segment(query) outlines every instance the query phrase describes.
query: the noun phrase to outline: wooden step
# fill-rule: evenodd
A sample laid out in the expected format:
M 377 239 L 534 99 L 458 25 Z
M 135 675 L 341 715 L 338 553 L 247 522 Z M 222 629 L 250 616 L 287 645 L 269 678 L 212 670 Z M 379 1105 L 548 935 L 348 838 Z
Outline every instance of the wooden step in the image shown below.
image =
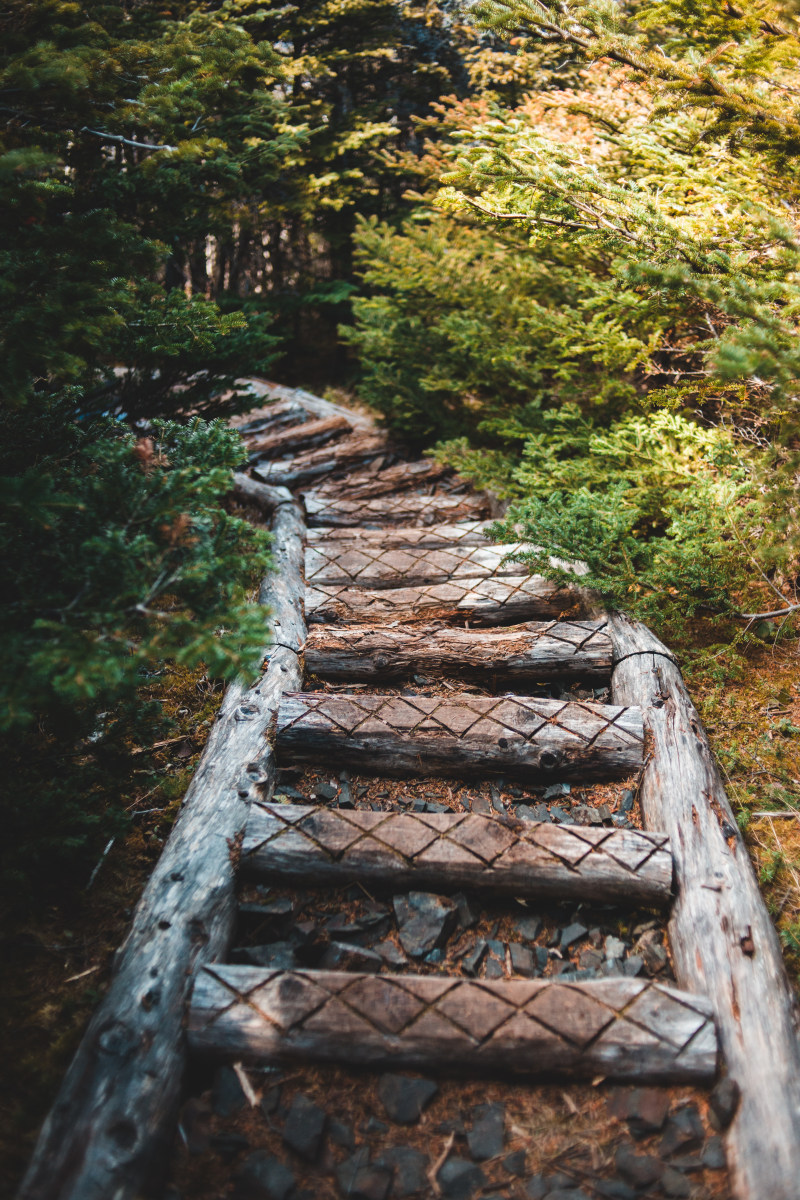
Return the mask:
M 404 775 L 492 776 L 496 775 L 555 780 L 625 777 L 640 770 L 643 758 L 643 724 L 640 710 L 586 702 L 570 702 L 522 697 L 388 695 L 299 692 L 285 694 L 277 716 L 276 750 L 284 763 L 339 763 L 372 773 Z
M 378 498 L 359 501 L 321 495 L 312 491 L 304 496 L 309 526 L 428 525 L 444 522 L 456 522 L 488 516 L 488 504 L 473 493 L 452 495 L 445 492 L 431 496 L 410 493 L 394 498 Z
M 492 544 L 483 531 L 487 524 L 486 520 L 426 526 L 391 527 L 379 528 L 333 527 L 308 529 L 307 545 L 318 547 L 335 547 L 345 550 L 364 545 L 384 547 L 409 547 L 448 548 L 455 544 L 467 546 L 488 546 Z
M 326 445 L 277 461 L 264 462 L 252 472 L 260 481 L 276 486 L 301 487 L 321 478 L 327 478 L 373 461 L 384 462 L 387 457 L 393 458 L 388 449 L 385 436 L 356 432 L 351 436 L 342 438 L 333 445 Z
M 462 813 L 423 813 L 328 809 L 311 806 L 259 802 L 251 807 L 239 862 L 243 870 L 275 880 L 335 886 L 353 881 L 396 889 L 478 890 L 500 895 L 656 906 L 668 903 L 672 882 L 672 858 L 665 834 L 587 826 L 568 826 Z
M 327 443 L 352 431 L 352 427 L 348 420 L 341 416 L 332 416 L 288 428 L 262 438 L 258 437 L 248 442 L 248 451 L 251 457 L 277 457 L 298 450 Z
M 261 434 L 291 425 L 301 424 L 309 420 L 309 414 L 297 400 L 282 400 L 254 410 L 249 413 L 235 416 L 229 420 L 229 425 L 234 428 L 244 437 Z
M 337 479 L 320 487 L 320 494 L 350 500 L 363 500 L 394 494 L 432 484 L 453 475 L 453 469 L 431 460 L 421 460 L 414 462 L 404 462 L 380 469 L 370 469 L 349 475 L 344 479 Z
M 450 622 L 463 621 L 476 625 L 509 625 L 531 620 L 560 618 L 565 615 L 580 616 L 584 606 L 580 594 L 568 587 L 563 588 L 539 575 L 511 575 L 485 578 L 466 578 L 452 581 L 397 588 L 371 588 L 334 585 L 309 585 L 306 594 L 306 615 L 309 623 L 376 624 L 437 620 Z
M 508 556 L 523 549 L 521 545 L 498 546 L 494 545 L 463 546 L 458 544 L 446 548 L 412 547 L 381 547 L 374 544 L 366 544 L 359 547 L 344 548 L 336 546 L 307 546 L 305 562 L 306 585 L 323 585 L 327 587 L 368 587 L 380 589 L 414 587 L 463 579 L 483 579 L 507 576 L 527 576 L 531 573 L 524 564 L 511 560 Z
M 613 1078 L 655 1083 L 711 1081 L 716 1071 L 717 1041 L 709 1003 L 704 999 L 655 982 L 623 978 L 571 983 L 552 981 L 476 981 L 444 976 L 381 976 L 310 970 L 279 971 L 247 966 L 214 964 L 201 969 L 196 978 L 188 1020 L 188 1041 L 192 1051 L 271 1064 L 308 1059 L 374 1067 L 411 1068 L 569 1078 Z
M 339 628 L 326 625 L 312 625 L 305 644 L 305 663 L 308 673 L 324 679 L 362 681 L 380 684 L 393 679 L 405 679 L 417 674 L 434 678 L 451 677 L 482 681 L 499 690 L 501 683 L 539 682 L 554 679 L 609 679 L 613 652 L 605 618 L 595 620 L 536 623 L 498 629 L 472 630 L 428 624 L 395 627 L 361 626 Z

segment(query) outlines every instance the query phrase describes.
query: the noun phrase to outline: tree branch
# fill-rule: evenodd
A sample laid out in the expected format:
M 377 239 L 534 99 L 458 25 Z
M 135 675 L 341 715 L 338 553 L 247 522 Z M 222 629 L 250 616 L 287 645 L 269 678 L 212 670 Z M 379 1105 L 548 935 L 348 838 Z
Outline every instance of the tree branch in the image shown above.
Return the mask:
M 107 132 L 94 130 L 84 126 L 81 130 L 82 133 L 87 133 L 107 141 L 116 142 L 135 148 L 139 148 L 154 151 L 176 151 L 178 147 L 170 145 L 159 145 L 146 143 L 127 138 L 121 135 L 115 135 Z

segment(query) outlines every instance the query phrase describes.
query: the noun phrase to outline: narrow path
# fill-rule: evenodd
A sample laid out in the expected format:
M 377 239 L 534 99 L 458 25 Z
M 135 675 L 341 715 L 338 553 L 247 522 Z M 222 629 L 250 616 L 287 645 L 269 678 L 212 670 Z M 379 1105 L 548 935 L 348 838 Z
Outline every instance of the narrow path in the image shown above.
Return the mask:
M 367 421 L 300 392 L 255 384 L 272 401 L 238 423 L 250 454 L 251 475 L 238 481 L 239 499 L 273 515 L 280 569 L 261 597 L 273 608 L 274 641 L 261 684 L 227 701 L 227 743 L 205 755 L 195 787 L 217 828 L 210 834 L 195 797 L 182 816 L 185 850 L 167 850 L 135 920 L 148 948 L 122 963 L 176 983 L 165 1021 L 159 982 L 138 1003 L 153 1015 L 147 1048 L 133 1052 L 141 1017 L 99 1014 L 45 1131 L 23 1197 L 129 1195 L 155 1166 L 182 1083 L 174 1059 L 188 975 L 187 1043 L 192 1065 L 171 1160 L 172 1196 L 256 1198 L 433 1196 L 584 1199 L 639 1195 L 797 1199 L 800 1158 L 800 1071 L 792 1002 L 778 948 L 699 724 L 668 651 L 643 628 L 596 611 L 582 594 L 530 576 L 482 535 L 489 503 L 436 463 L 409 460 Z M 84 1104 L 108 1038 L 127 1082 L 105 1085 L 116 1121 L 94 1101 L 82 1134 L 81 1165 L 53 1187 L 70 1101 Z M 164 878 L 176 887 L 174 962 L 164 962 Z M 142 1100 L 142 1079 L 164 1077 Z M 222 792 L 232 816 L 219 824 Z

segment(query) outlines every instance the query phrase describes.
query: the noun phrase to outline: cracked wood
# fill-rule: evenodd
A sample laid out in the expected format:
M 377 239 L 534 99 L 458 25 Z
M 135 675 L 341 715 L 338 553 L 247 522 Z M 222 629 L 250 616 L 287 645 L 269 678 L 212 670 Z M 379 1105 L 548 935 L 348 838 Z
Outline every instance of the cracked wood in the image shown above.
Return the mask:
M 276 748 L 282 762 L 340 764 L 359 770 L 392 775 L 513 776 L 530 780 L 534 778 L 566 780 L 628 777 L 642 766 L 643 730 L 640 710 L 585 702 L 566 702 L 525 697 L 442 696 L 305 693 L 286 693 L 277 714 Z
M 246 872 L 274 879 L 333 886 L 354 881 L 396 889 L 478 890 L 498 895 L 661 906 L 669 900 L 672 880 L 672 862 L 667 836 L 633 830 L 616 830 L 586 826 L 566 826 L 460 813 L 418 813 L 328 810 L 310 806 L 258 802 L 252 807 L 242 847 L 241 867 Z
M 570 983 L 544 981 L 476 981 L 440 976 L 373 976 L 331 971 L 275 971 L 252 967 L 218 965 L 201 970 L 195 983 L 189 1017 L 189 1042 L 196 1051 L 272 1064 L 307 1059 L 373 1067 L 399 1067 L 571 1078 L 608 1077 L 660 1083 L 710 1081 L 716 1069 L 717 1043 L 708 1000 L 639 978 Z

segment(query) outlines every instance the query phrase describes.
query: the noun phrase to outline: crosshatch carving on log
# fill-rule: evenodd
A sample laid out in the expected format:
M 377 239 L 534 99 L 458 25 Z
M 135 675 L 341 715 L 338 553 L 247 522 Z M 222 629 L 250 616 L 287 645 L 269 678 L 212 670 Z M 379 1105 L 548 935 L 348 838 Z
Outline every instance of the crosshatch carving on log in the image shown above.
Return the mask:
M 376 682 L 409 677 L 415 674 L 511 682 L 575 678 L 607 679 L 610 675 L 612 650 L 604 619 L 569 622 L 557 621 L 477 631 L 429 624 L 392 628 L 361 626 L 340 628 L 323 625 L 311 626 L 305 646 L 305 663 L 308 673 L 325 679 Z
M 539 575 L 513 575 L 496 578 L 475 578 L 411 587 L 377 589 L 318 585 L 309 586 L 306 595 L 306 612 L 309 623 L 337 622 L 358 624 L 420 619 L 455 620 L 461 618 L 480 625 L 512 624 L 527 620 L 580 614 L 585 603 L 579 591 L 560 587 Z
M 406 526 L 416 524 L 428 525 L 489 517 L 488 505 L 484 499 L 473 494 L 455 495 L 444 493 L 431 496 L 408 494 L 392 499 L 379 498 L 354 501 L 321 495 L 312 491 L 304 495 L 309 526 L 366 526 L 373 524 L 401 525 Z
M 309 586 L 342 587 L 402 588 L 469 579 L 529 576 L 529 570 L 524 564 L 512 560 L 509 555 L 522 549 L 521 545 L 499 547 L 491 545 L 442 548 L 383 547 L 367 544 L 347 549 L 315 545 L 307 548 L 305 562 L 306 581 Z
M 259 802 L 252 806 L 242 847 L 241 867 L 249 873 L 306 883 L 338 884 L 357 880 L 397 888 L 475 889 L 513 896 L 663 906 L 671 895 L 672 861 L 667 838 L 661 834 L 583 826 L 570 827 L 458 813 L 412 813 L 328 810 L 311 806 Z
M 425 773 L 454 776 L 503 774 L 526 778 L 588 779 L 626 777 L 640 769 L 643 757 L 643 726 L 640 710 L 585 702 L 566 702 L 525 697 L 439 696 L 340 695 L 308 692 L 285 694 L 277 718 L 276 748 L 280 758 L 300 763 L 341 762 L 361 770 L 401 775 Z
M 316 548 L 338 547 L 344 550 L 365 545 L 383 547 L 409 547 L 450 548 L 456 545 L 488 546 L 492 544 L 484 532 L 487 523 L 485 519 L 480 521 L 471 521 L 425 526 L 370 528 L 360 528 L 348 526 L 315 528 L 308 531 L 307 544 Z
M 187 1027 L 190 1044 L 195 1051 L 272 1063 L 305 1059 L 352 1064 L 513 1073 L 517 1075 L 577 1078 L 608 1077 L 660 1083 L 710 1080 L 716 1071 L 717 1043 L 710 1007 L 706 999 L 640 979 L 615 979 L 567 984 L 553 981 L 475 981 L 443 976 L 372 976 L 329 971 L 274 971 L 251 967 L 213 965 L 198 972 Z

